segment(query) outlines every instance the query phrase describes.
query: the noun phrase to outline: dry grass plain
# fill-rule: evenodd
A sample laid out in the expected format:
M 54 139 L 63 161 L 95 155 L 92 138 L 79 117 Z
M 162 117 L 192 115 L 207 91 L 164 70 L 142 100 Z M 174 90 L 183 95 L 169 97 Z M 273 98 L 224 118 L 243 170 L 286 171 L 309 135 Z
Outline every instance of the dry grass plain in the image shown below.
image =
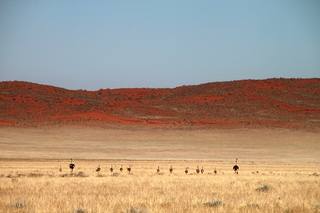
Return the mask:
M 320 132 L 314 132 L 273 129 L 247 130 L 184 130 L 110 129 L 69 127 L 67 128 L 29 129 L 0 128 L 0 212 L 169 212 L 320 212 Z M 239 158 L 240 173 L 236 176 L 232 170 L 235 156 Z M 71 157 L 75 159 L 76 167 L 74 175 L 70 175 L 68 164 Z M 120 165 L 133 167 L 130 176 L 127 171 L 119 172 Z M 194 173 L 197 165 L 205 169 L 204 175 Z M 98 175 L 95 169 L 99 164 L 102 170 Z M 111 164 L 115 168 L 114 175 L 109 170 Z M 168 173 L 170 165 L 174 167 L 173 174 Z M 185 167 L 189 167 L 189 175 L 184 174 Z M 155 173 L 158 166 L 160 166 L 160 174 Z M 216 167 L 217 175 L 213 172 Z M 63 169 L 59 171 L 60 164 Z

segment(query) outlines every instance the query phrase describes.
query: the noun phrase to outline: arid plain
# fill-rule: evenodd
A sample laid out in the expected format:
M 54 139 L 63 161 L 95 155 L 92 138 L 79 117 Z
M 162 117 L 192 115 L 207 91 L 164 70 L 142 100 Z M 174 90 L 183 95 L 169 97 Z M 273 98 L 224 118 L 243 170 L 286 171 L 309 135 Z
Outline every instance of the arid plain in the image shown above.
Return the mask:
M 0 170 L 0 212 L 173 212 L 320 212 L 320 172 L 319 165 L 320 157 L 319 131 L 279 129 L 178 129 L 115 128 L 81 127 L 70 126 L 68 127 L 28 128 L 4 127 L 0 129 L 0 147 L 1 151 Z M 237 176 L 232 170 L 235 158 L 239 158 L 240 171 Z M 72 175 L 68 167 L 71 157 L 75 160 L 76 167 Z M 196 174 L 196 167 L 204 168 L 204 174 Z M 130 175 L 126 169 L 129 165 L 132 170 Z M 95 169 L 100 165 L 101 170 L 98 174 Z M 169 171 L 170 166 L 174 167 L 171 175 Z M 120 173 L 121 164 L 125 170 Z M 188 175 L 184 172 L 188 166 Z M 160 172 L 155 171 L 159 165 Z M 115 170 L 110 172 L 110 166 Z
M 0 83 L 0 212 L 42 212 L 46 213 L 61 212 L 75 213 L 96 212 L 128 212 L 132 213 L 161 212 L 320 212 L 320 82 L 319 78 L 313 79 L 275 79 L 220 82 L 160 89 L 144 88 L 120 89 L 101 89 L 96 91 L 72 90 L 46 85 L 16 81 Z M 234 174 L 233 167 L 238 157 L 239 174 Z M 75 168 L 72 174 L 69 168 L 70 158 L 74 160 Z M 196 172 L 197 167 L 204 169 L 203 174 Z M 168 171 L 172 165 L 172 174 Z M 131 168 L 130 174 L 126 169 Z

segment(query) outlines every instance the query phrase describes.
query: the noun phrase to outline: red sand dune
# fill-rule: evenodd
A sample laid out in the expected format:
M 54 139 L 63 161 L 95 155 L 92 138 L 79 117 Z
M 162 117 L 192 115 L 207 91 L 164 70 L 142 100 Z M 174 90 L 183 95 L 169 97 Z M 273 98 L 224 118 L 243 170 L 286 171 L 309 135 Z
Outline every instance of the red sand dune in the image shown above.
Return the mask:
M 152 126 L 169 127 L 213 127 L 217 128 L 240 127 L 270 127 L 293 128 L 320 128 L 320 79 L 269 79 L 267 80 L 247 80 L 201 84 L 202 85 L 185 86 L 169 89 L 147 89 L 143 88 L 125 89 L 102 89 L 97 91 L 71 90 L 50 86 L 18 81 L 0 82 L 0 126 L 25 126 L 73 124 L 82 125 L 106 125 Z

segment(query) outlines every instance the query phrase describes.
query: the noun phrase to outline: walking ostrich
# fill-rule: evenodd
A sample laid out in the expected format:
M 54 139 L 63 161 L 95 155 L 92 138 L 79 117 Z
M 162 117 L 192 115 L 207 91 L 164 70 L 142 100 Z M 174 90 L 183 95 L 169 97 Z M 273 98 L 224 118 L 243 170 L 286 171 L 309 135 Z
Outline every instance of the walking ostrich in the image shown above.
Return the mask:
M 123 168 L 121 164 L 120 170 L 119 168 L 120 172 L 124 171 L 123 170 Z
M 199 174 L 200 172 L 199 166 L 197 166 L 196 173 Z
M 217 172 L 216 167 L 214 170 L 214 173 L 216 176 Z
M 62 172 L 62 168 L 60 163 L 59 172 Z
M 203 165 L 201 169 L 201 174 L 205 173 L 204 172 Z
M 127 169 L 127 170 L 130 175 L 131 171 L 131 166 L 129 165 Z
M 70 161 L 69 168 L 71 169 L 71 173 L 73 173 L 73 169 L 75 168 L 75 163 L 74 165 L 73 161 L 71 157 L 71 163 Z
M 237 165 L 238 159 L 237 157 L 235 163 L 236 163 L 233 167 L 233 169 L 236 175 L 237 173 L 238 175 L 239 166 Z
M 114 170 L 111 164 L 110 171 L 112 173 L 113 173 L 113 169 Z
M 98 175 L 101 170 L 101 168 L 99 164 L 97 168 L 96 169 L 96 173 L 97 171 Z
M 185 174 L 188 174 L 188 167 L 186 167 L 185 172 Z
M 158 175 L 160 172 L 160 167 L 158 166 L 157 171 Z
M 170 174 L 172 174 L 173 170 L 172 164 L 169 169 Z

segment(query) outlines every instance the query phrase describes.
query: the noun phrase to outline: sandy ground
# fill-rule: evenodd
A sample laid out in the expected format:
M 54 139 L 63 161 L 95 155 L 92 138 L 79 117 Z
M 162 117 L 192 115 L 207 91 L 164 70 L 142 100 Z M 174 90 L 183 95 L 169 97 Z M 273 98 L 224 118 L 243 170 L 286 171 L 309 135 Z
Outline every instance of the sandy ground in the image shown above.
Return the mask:
M 99 128 L 69 127 L 57 127 L 55 128 L 0 128 L 0 158 L 23 158 L 32 159 L 36 158 L 51 159 L 146 159 L 162 160 L 175 159 L 185 160 L 189 159 L 216 160 L 229 160 L 233 162 L 236 157 L 243 161 L 308 162 L 320 162 L 320 132 L 297 131 L 282 129 L 255 129 L 211 130 L 172 130 L 150 129 L 121 129 L 111 128 L 107 129 Z
M 320 212 L 319 164 L 320 160 L 320 132 L 277 129 L 197 130 L 132 129 L 68 127 L 62 128 L 0 128 L 0 212 L 75 212 L 79 213 L 90 212 L 130 212 L 134 213 L 165 212 Z M 232 167 L 237 156 L 239 160 L 240 171 L 238 175 L 234 174 Z M 70 158 L 75 159 L 76 168 L 71 175 L 68 167 Z M 204 168 L 204 174 L 196 174 L 196 167 Z M 126 169 L 129 165 L 132 169 L 129 175 Z M 101 170 L 98 174 L 95 169 L 100 165 Z M 168 172 L 171 165 L 174 173 Z M 159 165 L 160 173 L 155 172 Z M 120 172 L 121 165 L 125 170 Z M 188 175 L 184 174 L 188 167 Z M 110 172 L 110 166 L 115 170 Z

